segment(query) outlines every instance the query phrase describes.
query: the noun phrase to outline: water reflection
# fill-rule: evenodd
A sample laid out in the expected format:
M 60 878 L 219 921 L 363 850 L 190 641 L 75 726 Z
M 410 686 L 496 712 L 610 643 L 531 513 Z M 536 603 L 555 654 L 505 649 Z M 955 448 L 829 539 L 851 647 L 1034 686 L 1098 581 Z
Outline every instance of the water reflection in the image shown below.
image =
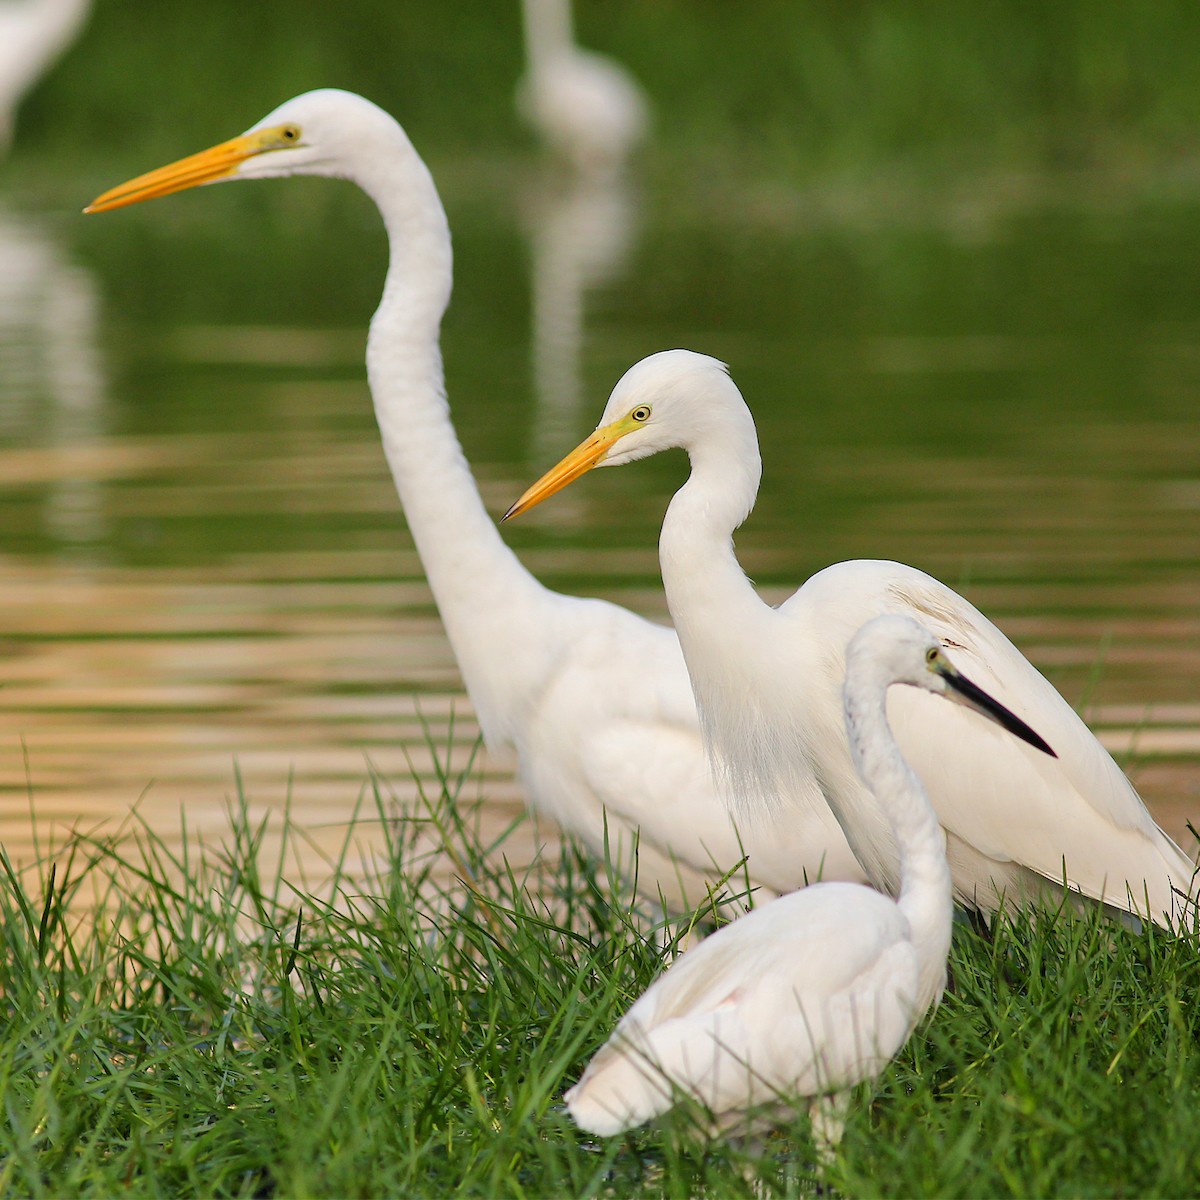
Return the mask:
M 564 421 L 591 423 L 617 374 L 647 350 L 683 343 L 730 357 L 761 427 L 766 463 L 763 499 L 737 542 L 748 571 L 777 599 L 820 565 L 852 556 L 897 557 L 935 573 L 989 613 L 1088 716 L 1175 837 L 1200 809 L 1200 486 L 1197 474 L 1200 302 L 1193 285 L 1200 210 L 1132 213 L 1097 230 L 1030 213 L 989 239 L 947 244 L 898 231 L 839 234 L 702 226 L 662 208 L 647 210 L 638 279 L 604 278 L 613 302 L 589 318 L 588 400 L 579 404 L 583 299 L 631 238 L 627 201 L 567 192 L 560 212 L 537 222 L 535 328 L 550 331 L 537 373 L 540 419 L 529 421 L 529 397 L 478 371 L 476 386 L 452 386 L 455 419 L 491 510 L 500 513 L 540 466 L 575 442 L 579 429 L 540 431 L 545 447 L 498 435 Z M 0 626 L 4 631 L 0 780 L 6 799 L 0 835 L 15 858 L 31 857 L 27 794 L 43 823 L 119 822 L 134 805 L 171 839 L 183 806 L 191 829 L 219 837 L 237 763 L 254 813 L 287 805 L 319 844 L 335 845 L 373 767 L 403 800 L 434 781 L 433 749 L 452 737 L 455 766 L 470 755 L 476 730 L 383 461 L 361 367 L 363 332 L 298 317 L 288 294 L 262 299 L 264 328 L 235 325 L 219 305 L 246 285 L 239 272 L 293 269 L 303 242 L 291 225 L 274 233 L 253 209 L 219 256 L 176 227 L 180 255 L 207 255 L 228 277 L 203 306 L 192 296 L 139 319 L 126 293 L 135 274 L 178 271 L 147 256 L 107 288 L 120 319 L 98 323 L 94 285 L 44 233 L 22 234 L 10 254 L 53 265 L 0 295 L 0 388 Z M 530 569 L 554 587 L 611 598 L 649 616 L 664 617 L 653 542 L 680 463 L 654 462 L 635 472 L 601 472 L 577 490 L 571 521 L 510 531 Z M 481 330 L 487 288 L 461 269 L 445 343 L 447 363 L 502 360 L 512 336 L 501 320 Z M 488 801 L 498 828 L 521 808 L 509 763 L 484 757 L 473 790 Z M 1054 290 L 1057 274 L 1088 300 L 1084 317 Z M 339 272 L 378 272 L 336 243 Z M 469 232 L 459 237 L 460 263 L 487 263 Z M 330 265 L 314 266 L 310 295 L 319 310 Z M 1035 270 L 1049 242 L 1060 257 L 1056 272 Z M 252 243 L 263 257 L 243 268 L 237 250 Z M 581 233 L 608 220 L 607 246 Z M 518 258 L 516 228 L 503 252 Z M 157 277 L 148 294 L 173 294 Z
M 32 219 L 0 208 L 0 447 L 20 450 L 21 464 L 9 462 L 8 480 L 31 465 L 30 451 L 41 450 L 50 475 L 41 512 L 42 535 L 61 547 L 63 554 L 83 563 L 101 548 L 106 535 L 95 462 L 108 423 L 106 387 L 98 344 L 98 295 L 91 273 L 67 256 L 48 227 Z
M 527 205 L 526 219 L 531 261 L 533 379 L 536 399 L 529 452 L 531 465 L 550 463 L 562 454 L 562 448 L 577 439 L 580 422 L 594 415 L 583 411 L 582 359 L 585 345 L 585 318 L 588 293 L 618 280 L 624 272 L 637 237 L 638 207 L 633 181 L 626 174 L 598 177 L 546 171 Z
M 177 836 L 182 808 L 191 831 L 216 839 L 225 829 L 224 802 L 235 794 L 234 762 L 254 813 L 290 805 L 296 821 L 326 845 L 337 844 L 372 771 L 385 778 L 387 793 L 412 801 L 421 784 L 436 791 L 435 754 L 454 771 L 463 769 L 478 736 L 468 708 L 456 694 L 458 676 L 435 617 L 414 612 L 397 620 L 393 614 L 406 589 L 350 579 L 383 575 L 380 555 L 365 553 L 291 561 L 283 572 L 268 556 L 246 558 L 213 580 L 208 572 L 103 570 L 84 576 L 67 568 L 7 562 L 0 617 L 10 636 L 0 703 L 8 733 L 0 742 L 0 786 L 7 795 L 2 837 L 16 859 L 28 845 L 28 793 L 45 837 L 55 826 L 89 828 L 122 818 L 136 800 L 142 817 L 171 840 Z M 508 763 L 491 760 L 476 774 L 474 786 L 486 793 L 498 820 L 508 821 L 520 807 Z M 338 583 L 319 582 L 325 574 L 342 577 Z

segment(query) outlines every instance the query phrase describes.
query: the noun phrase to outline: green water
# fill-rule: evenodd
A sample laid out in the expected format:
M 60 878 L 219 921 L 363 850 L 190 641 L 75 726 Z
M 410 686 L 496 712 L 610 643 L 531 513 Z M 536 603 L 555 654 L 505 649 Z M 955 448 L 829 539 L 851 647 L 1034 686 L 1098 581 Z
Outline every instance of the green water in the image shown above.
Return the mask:
M 757 418 L 764 445 L 763 495 L 737 546 L 747 569 L 774 599 L 829 562 L 856 556 L 901 558 L 959 587 L 1011 635 L 1103 733 L 1172 833 L 1200 808 L 1200 176 L 1179 48 L 1195 44 L 1183 9 L 1133 10 L 1130 27 L 1098 30 L 1063 4 L 1044 18 L 987 10 L 1004 25 L 993 61 L 985 18 L 950 28 L 935 71 L 920 51 L 923 20 L 864 7 L 859 24 L 817 7 L 799 36 L 778 4 L 749 6 L 737 27 L 719 5 L 582 5 L 581 34 L 633 64 L 657 103 L 657 136 L 623 196 L 565 197 L 513 120 L 509 94 L 520 64 L 516 24 L 478 5 L 414 6 L 405 21 L 366 4 L 297 26 L 282 5 L 138 8 L 102 2 L 88 30 L 26 107 L 0 187 L 0 610 L 8 676 L 0 693 L 0 787 L 9 794 L 5 839 L 23 838 L 28 783 L 44 819 L 121 816 L 147 787 L 154 819 L 218 820 L 238 759 L 253 798 L 268 806 L 291 794 L 314 825 L 343 818 L 372 762 L 406 790 L 409 754 L 426 770 L 421 721 L 443 735 L 453 712 L 469 742 L 470 716 L 382 460 L 361 365 L 363 336 L 383 278 L 385 244 L 372 207 L 350 186 L 316 179 L 215 188 L 85 220 L 77 208 L 123 177 L 233 135 L 291 93 L 328 82 L 364 91 L 404 120 L 439 181 L 455 235 L 457 289 L 442 339 L 455 424 L 496 515 L 592 425 L 619 373 L 647 352 L 683 345 L 726 358 Z M 664 616 L 653 547 L 664 506 L 686 467 L 679 456 L 589 477 L 506 535 L 545 581 Z M 541 367 L 564 386 L 538 397 L 532 282 L 548 273 L 582 308 L 578 353 Z M 506 812 L 518 801 L 507 763 L 489 762 L 482 788 Z M 391 71 L 368 34 L 376 20 L 395 39 Z M 547 268 L 554 232 L 576 259 Z M 861 111 L 842 111 L 856 79 Z

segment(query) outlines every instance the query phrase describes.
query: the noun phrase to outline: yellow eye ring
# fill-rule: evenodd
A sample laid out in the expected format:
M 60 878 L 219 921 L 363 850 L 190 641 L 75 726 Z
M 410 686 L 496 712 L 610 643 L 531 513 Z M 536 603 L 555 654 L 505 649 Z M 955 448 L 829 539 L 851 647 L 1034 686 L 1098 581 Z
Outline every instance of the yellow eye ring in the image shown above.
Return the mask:
M 940 649 L 935 646 L 928 649 L 925 657 L 928 665 L 932 666 L 940 659 Z
M 635 422 L 642 423 L 649 419 L 651 414 L 651 410 L 649 406 L 643 405 L 634 409 L 631 414 L 631 417 Z

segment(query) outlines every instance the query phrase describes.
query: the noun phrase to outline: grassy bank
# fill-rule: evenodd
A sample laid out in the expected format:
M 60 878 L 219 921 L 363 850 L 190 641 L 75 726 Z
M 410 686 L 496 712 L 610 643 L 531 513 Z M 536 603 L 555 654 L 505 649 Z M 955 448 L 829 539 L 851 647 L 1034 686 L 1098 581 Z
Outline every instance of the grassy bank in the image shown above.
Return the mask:
M 224 845 L 179 852 L 141 829 L 108 843 L 80 838 L 51 865 L 19 877 L 5 861 L 1 982 L 7 1012 L 0 1052 L 0 1188 L 8 1195 L 290 1195 L 707 1196 L 812 1194 L 812 1147 L 804 1121 L 770 1139 L 762 1156 L 694 1140 L 686 1116 L 601 1144 L 578 1133 L 561 1109 L 561 1094 L 625 1007 L 678 948 L 671 935 L 605 898 L 611 884 L 569 850 L 557 862 L 511 868 L 452 801 L 463 780 L 453 780 L 418 813 L 399 820 L 375 783 L 325 884 L 295 889 L 285 876 L 286 850 L 264 862 L 265 828 L 236 806 Z M 1200 963 L 1193 943 L 1151 931 L 1141 936 L 1100 921 L 1043 916 L 1036 925 L 957 930 L 952 957 L 953 990 L 876 1087 L 860 1089 L 831 1184 L 847 1195 L 1190 1195 L 1200 1174 L 1200 1057 L 1196 1046 Z M 365 879 L 347 868 L 367 821 L 386 828 L 386 852 Z

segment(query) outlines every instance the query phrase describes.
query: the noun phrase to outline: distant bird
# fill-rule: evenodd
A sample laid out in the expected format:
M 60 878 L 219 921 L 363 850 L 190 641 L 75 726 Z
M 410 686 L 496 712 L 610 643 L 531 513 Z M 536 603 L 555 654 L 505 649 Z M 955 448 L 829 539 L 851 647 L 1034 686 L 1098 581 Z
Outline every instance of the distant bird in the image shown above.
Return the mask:
M 641 88 L 624 67 L 608 57 L 580 49 L 574 44 L 570 0 L 522 0 L 528 71 L 518 86 L 517 103 L 520 113 L 551 149 L 584 175 L 618 172 L 647 134 L 649 107 Z
M 684 954 L 639 997 L 566 1097 L 572 1117 L 586 1130 L 607 1137 L 664 1113 L 683 1095 L 700 1102 L 710 1114 L 712 1130 L 751 1131 L 760 1123 L 791 1111 L 797 1100 L 809 1100 L 816 1142 L 826 1160 L 840 1136 L 848 1088 L 881 1072 L 943 992 L 954 909 L 943 832 L 921 784 L 903 758 L 887 724 L 886 693 L 892 684 L 910 685 L 979 713 L 1047 756 L 1054 753 L 1034 731 L 957 671 L 936 635 L 909 617 L 889 615 L 872 619 L 854 635 L 845 654 L 844 723 L 854 768 L 877 799 L 889 823 L 900 858 L 900 891 L 896 901 L 863 886 L 826 882 L 774 901 L 729 924 Z
M 91 0 L 5 0 L 0 5 L 0 153 L 7 149 L 12 139 L 17 108 L 23 97 L 78 34 L 84 24 Z
M 321 90 L 294 97 L 239 137 L 123 184 L 99 197 L 86 211 L 103 211 L 206 183 L 305 174 L 347 177 L 377 203 L 390 238 L 391 262 L 367 343 L 367 369 L 385 453 L 440 614 L 489 746 L 514 748 L 530 804 L 578 836 L 598 855 L 608 847 L 621 867 L 639 836 L 638 883 L 645 894 L 673 906 L 704 901 L 704 888 L 748 853 L 750 880 L 772 891 L 790 890 L 816 878 L 861 879 L 863 875 L 827 806 L 802 816 L 782 836 L 748 826 L 738 838 L 710 778 L 684 662 L 675 633 L 611 603 L 556 594 L 532 577 L 502 540 L 482 501 L 450 421 L 439 344 L 439 326 L 451 293 L 452 261 L 449 228 L 432 177 L 400 126 L 382 110 L 351 92 Z
M 679 349 L 654 355 L 633 366 L 614 389 L 597 431 L 527 491 L 506 516 L 525 511 L 596 465 L 620 465 L 671 447 L 684 447 L 691 460 L 691 477 L 672 499 L 661 529 L 660 560 L 667 599 L 690 673 L 706 741 L 720 767 L 724 794 L 745 813 L 768 811 L 781 831 L 795 815 L 830 805 L 872 883 L 895 895 L 900 885 L 900 859 L 883 810 L 855 773 L 841 717 L 840 686 L 849 637 L 868 619 L 886 613 L 909 614 L 933 630 L 982 687 L 1044 734 L 1057 750 L 1057 761 L 1033 752 L 961 709 L 937 706 L 918 690 L 900 689 L 888 704 L 898 746 L 926 787 L 947 837 L 947 852 L 958 901 L 992 911 L 1003 896 L 1016 903 L 1038 895 L 1061 897 L 1063 888 L 1170 925 L 1191 888 L 1194 865 L 1152 819 L 1128 780 L 1070 706 L 988 619 L 956 593 L 921 571 L 894 562 L 859 560 L 837 564 L 817 573 L 777 609 L 763 603 L 737 563 L 731 537 L 753 507 L 762 470 L 754 421 L 722 362 Z

